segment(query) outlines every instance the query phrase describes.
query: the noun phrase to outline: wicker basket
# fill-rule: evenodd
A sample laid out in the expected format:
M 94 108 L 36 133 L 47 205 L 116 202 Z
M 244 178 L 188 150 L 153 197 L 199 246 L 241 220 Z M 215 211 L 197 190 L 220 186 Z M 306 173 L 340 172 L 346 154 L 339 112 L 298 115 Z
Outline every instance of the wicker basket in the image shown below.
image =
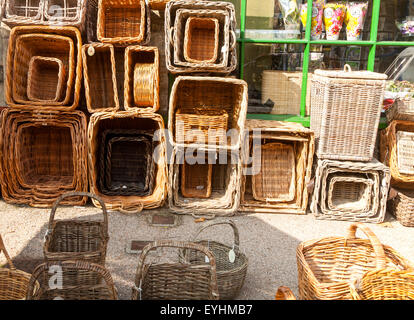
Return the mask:
M 170 0 L 148 0 L 149 5 L 152 10 L 164 10 L 166 5 Z
M 109 238 L 108 233 L 108 218 L 105 204 L 98 196 L 85 192 L 72 192 L 64 194 L 57 199 L 52 208 L 49 220 L 48 228 L 45 236 L 45 240 L 43 250 L 45 261 L 50 263 L 57 262 L 61 262 L 71 260 L 80 260 L 98 264 L 104 266 L 105 262 L 107 246 Z M 72 197 L 75 196 L 86 196 L 99 202 L 102 209 L 103 217 L 103 221 L 90 221 L 73 219 L 55 220 L 55 214 L 58 206 L 63 199 Z
M 14 75 L 16 80 L 13 84 L 13 98 L 17 103 L 33 105 L 33 104 L 40 105 L 63 105 L 68 104 L 72 93 L 74 81 L 74 48 L 72 39 L 65 36 L 61 36 L 42 34 L 25 34 L 17 37 L 16 42 L 14 61 Z M 38 99 L 30 101 L 27 88 L 35 85 L 37 90 L 39 90 L 38 96 L 47 96 L 48 92 L 52 91 L 56 91 L 56 85 L 57 81 L 54 82 L 49 80 L 43 83 L 43 78 L 40 84 L 29 83 L 35 79 L 29 79 L 30 73 L 30 64 L 35 56 L 43 56 L 57 59 L 61 61 L 65 70 L 67 70 L 67 77 L 63 78 L 65 95 L 58 101 L 42 101 Z
M 120 108 L 118 96 L 115 63 L 115 55 L 113 46 L 110 44 L 93 43 L 91 44 L 82 45 L 83 70 L 87 108 L 90 113 L 102 111 L 116 111 Z
M 99 2 L 98 10 L 97 33 L 98 40 L 105 43 L 111 43 L 115 45 L 124 45 L 137 44 L 141 42 L 145 39 L 146 21 L 146 5 L 144 0 L 132 1 L 134 0 L 103 0 Z
M 81 50 L 82 42 L 80 33 L 78 29 L 73 27 L 27 26 L 19 26 L 13 28 L 10 34 L 7 58 L 7 74 L 5 84 L 5 94 L 6 102 L 10 107 L 18 109 L 54 111 L 56 110 L 69 111 L 74 109 L 78 106 L 80 95 L 82 73 Z M 49 56 L 61 59 L 65 67 L 67 78 L 67 84 L 66 93 L 64 101 L 53 103 L 56 105 L 46 105 L 42 102 L 31 101 L 28 103 L 26 98 L 27 90 L 27 84 L 28 66 L 32 55 Z M 56 39 L 56 37 L 63 37 L 67 40 L 73 41 L 73 51 L 71 49 L 70 41 L 68 41 L 69 48 L 67 47 L 61 48 L 60 51 L 49 44 L 48 49 L 38 46 L 38 39 L 31 39 L 31 34 L 41 36 L 46 43 L 46 38 Z M 19 55 L 16 54 L 17 48 L 16 42 L 21 36 L 25 36 L 30 45 L 19 47 L 24 51 Z M 24 102 L 19 102 L 15 100 L 13 91 L 17 91 L 18 95 Z M 36 41 L 36 46 L 31 45 Z M 71 57 L 73 52 L 73 59 Z
M 367 271 L 373 270 L 378 266 L 384 264 L 388 267 L 395 269 L 405 269 L 410 268 L 410 263 L 401 256 L 392 248 L 386 245 L 382 245 L 378 239 L 368 227 L 362 224 L 350 224 L 347 237 L 329 237 L 306 241 L 301 243 L 297 248 L 296 254 L 297 258 L 299 290 L 300 298 L 304 300 L 344 300 L 351 299 L 350 286 L 353 281 L 360 278 Z M 362 239 L 356 238 L 356 229 L 362 230 L 367 235 L 368 239 Z
M 314 136 L 312 131 L 305 128 L 300 124 L 265 120 L 246 120 L 246 135 L 242 149 L 242 161 L 244 173 L 241 182 L 241 202 L 240 211 L 247 212 L 276 213 L 301 214 L 305 214 L 308 203 L 308 197 L 307 186 L 310 180 L 312 165 L 314 154 Z M 268 179 L 268 175 L 267 171 L 273 171 L 275 163 L 270 157 L 268 164 L 271 165 L 268 169 L 261 174 L 257 165 L 263 161 L 259 159 L 258 151 L 262 154 L 262 148 L 263 143 L 270 144 L 278 144 L 282 146 L 293 146 L 294 157 L 293 161 L 282 160 L 286 165 L 283 173 L 278 173 L 283 175 L 283 180 L 286 186 L 285 190 L 293 189 L 292 184 L 295 191 L 293 200 L 287 201 L 266 201 L 266 197 L 261 200 L 255 199 L 253 192 L 253 179 L 258 179 L 254 175 L 262 176 L 266 181 L 268 188 L 274 189 L 278 187 L 281 178 L 275 174 L 272 179 Z M 296 179 L 292 182 L 292 175 Z
M 230 48 L 234 45 L 235 41 L 234 31 L 230 32 L 230 16 L 228 10 L 204 10 L 178 9 L 176 12 L 174 28 L 170 30 L 172 40 L 174 44 L 174 64 L 181 67 L 205 67 L 217 69 L 224 68 L 228 65 Z M 210 19 L 216 19 L 218 22 L 218 29 L 217 58 L 211 62 L 196 62 L 198 61 L 191 62 L 186 59 L 184 54 L 185 46 L 185 39 L 186 21 L 191 18 Z M 232 35 L 232 44 L 230 44 L 230 35 Z
M 16 0 L 12 1 L 8 0 L 10 1 L 5 1 L 4 13 L 2 16 L 2 21 L 11 26 L 28 23 L 29 24 L 35 24 L 40 23 L 43 19 L 43 0 Z
M 220 145 L 225 144 L 227 139 L 226 135 L 229 116 L 225 110 L 206 107 L 198 107 L 194 108 L 178 109 L 175 114 L 175 136 L 178 144 L 188 144 L 195 143 L 199 144 Z
M 0 149 L 3 155 L 8 155 L 1 158 L 0 167 L 2 194 L 6 202 L 20 204 L 27 204 L 38 207 L 51 207 L 56 199 L 65 192 L 76 191 L 87 191 L 88 185 L 86 168 L 87 166 L 86 117 L 83 113 L 75 111 L 71 112 L 58 112 L 36 113 L 20 111 L 8 108 L 2 111 L 1 118 L 1 128 Z M 72 205 L 84 204 L 88 198 L 82 197 L 74 197 L 64 200 L 63 204 Z
M 124 95 L 124 104 L 125 110 L 135 110 L 153 112 L 158 111 L 159 107 L 159 53 L 157 47 L 130 46 L 125 49 L 125 66 Z
M 386 109 L 385 112 L 388 123 L 392 122 L 394 120 L 401 120 L 414 121 L 414 98 L 407 98 L 403 99 L 397 99 L 392 105 L 392 106 Z
M 15 268 L 11 259 L 5 247 L 2 237 L 0 235 L 0 251 L 2 251 L 6 258 L 9 268 L 0 267 L 0 300 L 25 300 L 28 288 L 31 275 Z M 38 289 L 40 283 L 32 281 L 32 287 Z
M 400 224 L 406 227 L 414 227 L 414 191 L 405 189 L 391 189 L 389 199 L 387 205 L 389 211 L 392 215 L 396 217 Z M 394 191 L 394 195 L 392 198 L 391 195 Z
M 170 72 L 175 74 L 180 73 L 212 73 L 229 74 L 235 70 L 237 66 L 236 37 L 235 36 L 236 24 L 235 9 L 232 3 L 221 1 L 194 1 L 178 0 L 167 3 L 165 10 L 165 48 L 167 68 Z M 176 18 L 177 11 L 181 9 L 199 11 L 193 14 L 199 17 L 211 17 L 211 11 L 215 11 L 215 15 L 223 11 L 227 11 L 229 15 L 229 34 L 233 36 L 228 46 L 228 59 L 227 64 L 224 59 L 219 61 L 224 62 L 224 67 L 207 63 L 188 65 L 179 65 L 175 63 L 174 58 L 175 54 L 183 64 L 185 63 L 184 59 L 181 60 L 181 53 L 184 48 L 179 52 L 175 52 L 174 44 L 179 45 L 179 51 L 184 40 L 180 40 L 177 44 L 177 37 L 182 38 L 185 31 L 182 26 L 179 31 L 176 27 L 179 22 Z M 220 23 L 219 39 L 219 44 L 218 51 L 226 50 L 227 44 L 226 40 L 220 36 L 221 30 L 223 30 L 222 35 L 225 36 L 224 28 L 225 24 Z
M 259 201 L 272 202 L 288 202 L 294 200 L 296 192 L 296 170 L 294 145 L 285 143 L 274 142 L 270 142 L 263 145 L 255 145 L 253 153 L 256 158 L 253 159 L 253 171 L 260 172 L 252 177 L 252 190 L 254 199 Z
M 52 58 L 36 56 L 33 56 L 29 63 L 29 67 L 27 85 L 27 96 L 29 100 L 36 101 L 42 101 L 46 103 L 51 102 L 57 102 L 61 98 L 64 86 L 64 82 L 66 78 L 65 68 L 61 60 L 56 58 Z
M 223 151 L 219 152 L 215 149 L 209 149 L 197 148 L 197 159 L 198 163 L 208 158 L 208 163 L 212 163 L 211 195 L 207 198 L 193 198 L 189 199 L 185 197 L 180 188 L 180 178 L 182 175 L 183 163 L 193 161 L 188 159 L 188 151 L 192 152 L 194 149 L 190 147 L 189 149 L 174 148 L 170 159 L 168 181 L 168 198 L 170 210 L 178 214 L 190 214 L 194 217 L 204 217 L 227 216 L 234 215 L 238 208 L 240 203 L 240 191 L 241 163 L 238 151 Z
M 216 268 L 218 288 L 220 299 L 225 300 L 235 299 L 239 294 L 244 284 L 248 267 L 248 259 L 245 254 L 240 251 L 239 232 L 234 222 L 230 220 L 227 221 L 215 222 L 207 224 L 199 228 L 191 241 L 209 248 L 216 260 Z M 232 246 L 229 246 L 213 240 L 197 240 L 201 232 L 208 228 L 220 225 L 227 225 L 232 228 L 234 236 L 234 242 Z M 198 251 L 190 250 L 186 250 L 184 256 L 191 264 L 199 265 L 205 262 L 205 255 Z
M 293 293 L 288 287 L 284 286 L 280 286 L 277 291 L 275 295 L 275 300 L 296 300 L 296 298 Z
M 403 270 L 385 269 L 381 268 L 377 270 L 369 271 L 360 279 L 356 280 L 354 284 L 351 287 L 351 293 L 353 300 L 414 300 L 414 270 Z
M 168 128 L 171 134 L 170 137 L 171 144 L 180 147 L 186 147 L 190 145 L 186 143 L 180 143 L 177 136 L 176 119 L 177 110 L 182 109 L 186 110 L 190 109 L 195 110 L 199 108 L 205 109 L 207 105 L 209 109 L 220 110 L 225 110 L 228 116 L 227 130 L 233 129 L 227 139 L 226 144 L 217 145 L 217 149 L 236 150 L 241 147 L 241 142 L 247 110 L 247 83 L 242 80 L 230 78 L 210 77 L 202 77 L 180 76 L 175 79 L 171 91 L 169 107 Z M 191 144 L 192 147 L 197 146 L 206 146 L 206 142 Z M 197 123 L 198 127 L 201 124 Z
M 316 143 L 316 153 L 320 159 L 327 159 L 361 161 L 370 161 L 373 157 L 375 144 L 383 101 L 387 75 L 366 71 L 351 71 L 347 64 L 344 71 L 315 70 L 312 80 L 311 95 L 311 129 L 315 131 Z
M 65 261 L 63 262 L 43 263 L 36 268 L 31 276 L 27 296 L 27 300 L 118 300 L 118 295 L 113 280 L 109 271 L 102 266 L 97 264 L 84 261 Z M 55 283 L 57 274 L 62 283 L 58 288 L 49 285 Z M 40 287 L 35 287 L 33 284 L 37 282 L 40 283 Z
M 219 21 L 215 18 L 207 18 L 189 17 L 186 22 L 185 28 L 184 45 L 184 57 L 186 61 L 197 63 L 203 62 L 212 63 L 216 61 L 218 56 L 219 30 Z
M 164 204 L 166 197 L 167 172 L 166 157 L 166 139 L 164 131 L 164 122 L 160 115 L 152 113 L 138 113 L 130 111 L 122 111 L 115 113 L 106 113 L 102 112 L 91 115 L 88 130 L 89 147 L 88 150 L 90 191 L 102 198 L 109 210 L 115 210 L 126 213 L 138 213 L 143 209 L 151 209 L 160 207 Z M 154 152 L 152 160 L 155 164 L 153 192 L 147 195 L 141 196 L 137 195 L 121 196 L 108 196 L 102 193 L 99 189 L 99 176 L 100 166 L 99 162 L 100 146 L 103 132 L 108 129 L 113 130 L 123 129 L 124 130 L 136 130 L 136 128 L 150 132 L 154 137 L 153 144 Z M 93 200 L 94 206 L 100 207 L 99 202 Z
M 270 99 L 274 104 L 271 114 L 300 114 L 301 97 L 302 87 L 302 72 L 270 70 L 264 70 L 262 74 L 261 95 L 261 101 L 263 105 Z M 310 84 L 311 86 L 312 73 L 308 73 L 308 87 L 306 99 L 306 115 L 309 115 L 311 95 Z
M 329 160 L 318 160 L 317 165 L 312 201 L 310 209 L 317 219 L 341 220 L 362 222 L 381 223 L 384 221 L 386 212 L 386 204 L 390 183 L 390 173 L 389 168 L 376 160 L 367 163 L 363 162 L 353 162 Z M 353 189 L 357 189 L 361 188 L 360 182 L 351 176 L 364 179 L 367 184 L 372 184 L 371 198 L 369 201 L 359 195 L 355 195 L 350 189 L 338 188 L 331 187 L 333 178 L 344 175 L 348 175 L 348 182 L 353 184 Z M 341 208 L 332 208 L 332 197 L 334 197 L 334 189 L 338 189 L 338 200 L 341 204 Z M 331 197 L 331 204 L 327 201 Z M 332 192 L 328 193 L 330 188 L 332 188 Z
M 394 120 L 386 129 L 381 131 L 380 142 L 380 160 L 385 164 L 389 166 L 391 173 L 391 185 L 402 188 L 413 189 L 414 176 L 412 166 L 412 162 L 413 152 L 412 148 L 413 144 L 412 139 L 412 134 L 414 131 L 414 123 L 410 121 L 398 120 Z
M 183 197 L 190 198 L 208 198 L 211 196 L 212 186 L 211 188 L 212 180 L 212 164 L 204 163 L 206 164 L 189 164 L 185 161 L 181 166 L 181 193 Z
M 135 279 L 135 285 L 132 291 L 132 300 L 217 300 L 219 296 L 217 285 L 216 264 L 216 259 L 212 252 L 205 247 L 199 244 L 189 242 L 185 242 L 165 240 L 159 240 L 149 244 L 143 249 L 139 259 Z M 200 252 L 209 259 L 207 264 L 204 259 L 202 263 L 197 265 L 179 262 L 155 263 L 154 262 L 146 263 L 147 256 L 151 250 L 165 247 L 196 250 Z

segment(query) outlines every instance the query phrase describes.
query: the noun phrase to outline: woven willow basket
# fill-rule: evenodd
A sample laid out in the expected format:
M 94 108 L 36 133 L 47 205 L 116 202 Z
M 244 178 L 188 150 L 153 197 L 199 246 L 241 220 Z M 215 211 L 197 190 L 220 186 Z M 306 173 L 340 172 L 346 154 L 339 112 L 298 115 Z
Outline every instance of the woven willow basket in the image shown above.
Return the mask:
M 327 160 L 317 160 L 317 167 L 315 175 L 313 195 L 310 207 L 311 211 L 317 219 L 338 220 L 377 223 L 381 223 L 385 220 L 386 205 L 390 183 L 390 172 L 388 167 L 376 160 L 369 162 L 358 162 Z M 329 193 L 330 184 L 332 184 L 332 178 L 339 176 L 343 176 L 344 174 L 357 176 L 364 179 L 369 184 L 373 184 L 371 193 L 370 206 L 368 199 L 355 194 L 349 190 L 342 188 L 338 191 L 338 196 L 343 198 L 337 200 L 341 205 L 340 209 L 330 207 L 328 200 L 331 197 L 331 207 L 332 205 L 333 190 Z M 352 176 L 348 178 L 348 182 L 352 182 L 353 186 L 353 190 L 360 187 L 358 180 L 352 179 Z
M 187 67 L 206 67 L 218 69 L 227 67 L 229 60 L 229 53 L 235 44 L 235 36 L 232 30 L 230 32 L 230 16 L 228 10 L 204 10 L 178 9 L 176 12 L 174 27 L 170 31 L 170 38 L 173 42 L 174 48 L 174 63 L 176 66 Z M 185 39 L 186 21 L 191 18 L 213 18 L 218 20 L 218 31 L 217 56 L 215 60 L 211 62 L 192 62 L 187 60 L 184 55 L 185 45 Z M 232 42 L 230 45 L 230 38 L 231 37 Z
M 248 266 L 248 259 L 245 254 L 240 251 L 240 247 L 239 232 L 234 222 L 230 220 L 227 221 L 215 222 L 207 224 L 199 228 L 192 239 L 193 242 L 203 245 L 211 251 L 216 260 L 216 267 L 218 288 L 220 299 L 225 300 L 235 299 L 239 294 L 243 286 L 247 272 Z M 219 225 L 227 225 L 232 228 L 234 236 L 234 242 L 231 246 L 212 240 L 198 240 L 200 233 L 207 229 Z M 205 255 L 199 251 L 191 250 L 185 250 L 183 255 L 185 260 L 194 265 L 202 264 L 205 260 Z
M 310 180 L 314 153 L 314 136 L 312 131 L 304 127 L 300 124 L 266 120 L 246 120 L 246 134 L 242 148 L 242 158 L 243 170 L 248 170 L 242 175 L 241 186 L 241 205 L 239 210 L 245 212 L 277 213 L 300 214 L 305 214 L 308 203 L 308 197 L 307 186 Z M 295 189 L 294 198 L 289 201 L 276 201 L 256 200 L 253 194 L 253 184 L 254 174 L 261 173 L 254 170 L 258 163 L 255 165 L 255 158 L 260 158 L 256 151 L 261 151 L 261 147 L 265 143 L 277 143 L 289 146 L 293 146 L 294 158 L 294 162 L 290 161 L 291 168 L 288 168 L 288 161 L 284 160 L 286 171 L 282 173 L 285 181 L 293 182 Z M 260 174 L 266 181 L 268 188 L 275 189 L 280 182 L 276 173 L 272 174 L 272 179 L 268 179 L 267 173 Z M 274 162 L 270 158 L 268 163 L 270 170 L 274 170 Z M 284 182 L 286 186 L 291 187 L 291 183 Z M 291 181 L 293 174 L 295 177 L 295 182 Z
M 381 265 L 385 265 L 390 268 L 404 270 L 411 267 L 410 262 L 405 259 L 391 247 L 382 244 L 371 230 L 366 226 L 362 224 L 351 224 L 346 237 L 329 237 L 306 241 L 301 243 L 297 248 L 296 253 L 297 259 L 299 290 L 300 298 L 304 300 L 346 300 L 351 299 L 351 291 L 350 287 L 354 280 L 361 278 L 367 271 L 374 270 Z M 359 228 L 369 239 L 362 239 L 356 238 L 356 232 Z
M 26 204 L 38 207 L 51 207 L 57 198 L 65 192 L 76 191 L 86 191 L 88 187 L 86 167 L 87 167 L 86 116 L 81 112 L 76 111 L 68 112 L 41 112 L 35 113 L 16 110 L 8 107 L 1 113 L 1 126 L 0 149 L 3 155 L 0 162 L 1 185 L 3 198 L 7 203 Z M 63 201 L 64 205 L 83 205 L 88 198 L 83 197 L 72 197 Z
M 90 193 L 82 192 L 65 193 L 57 199 L 52 208 L 49 220 L 48 228 L 45 237 L 43 249 L 45 261 L 50 263 L 67 261 L 72 260 L 80 260 L 98 264 L 104 266 L 105 262 L 107 246 L 109 238 L 108 231 L 108 218 L 105 203 L 98 197 Z M 75 196 L 86 196 L 99 202 L 102 208 L 103 221 L 98 221 L 74 219 L 55 220 L 55 216 L 57 208 L 61 201 L 65 198 L 69 198 Z
M 84 261 L 65 261 L 40 264 L 34 271 L 31 277 L 27 294 L 27 300 L 118 300 L 118 294 L 111 275 L 108 270 L 101 265 Z M 61 287 L 57 288 L 50 287 L 50 283 L 56 282 L 56 274 L 57 267 L 60 272 L 59 276 L 61 276 L 62 282 Z M 40 286 L 34 286 L 35 283 L 40 283 Z
M 391 188 L 389 199 L 387 205 L 389 212 L 394 215 L 401 225 L 408 227 L 414 227 L 414 191 L 405 189 L 397 189 Z
M 388 123 L 392 122 L 394 120 L 401 120 L 414 121 L 414 98 L 407 98 L 403 99 L 397 99 L 394 103 L 390 108 L 386 109 L 386 115 Z
M 53 111 L 58 110 L 67 111 L 74 110 L 78 105 L 80 97 L 81 82 L 82 76 L 82 63 L 81 48 L 82 44 L 81 35 L 78 29 L 73 27 L 28 26 L 19 26 L 13 28 L 10 34 L 7 56 L 7 74 L 5 84 L 5 95 L 6 103 L 12 108 L 28 110 L 40 110 Z M 26 98 L 27 88 L 27 79 L 28 65 L 32 55 L 49 56 L 62 59 L 67 75 L 67 87 L 64 101 L 55 103 L 49 106 L 42 102 L 31 101 L 28 103 Z M 62 37 L 66 39 L 69 46 L 54 49 L 49 43 L 50 50 L 57 52 L 56 55 L 52 53 L 43 53 L 43 47 L 38 45 L 34 47 L 34 43 L 38 44 L 38 40 L 30 40 L 33 33 L 43 38 L 45 42 L 49 39 L 56 39 Z M 30 43 L 20 46 L 21 54 L 17 56 L 17 40 L 23 35 Z M 14 93 L 18 93 L 21 102 L 16 101 L 14 97 Z M 71 51 L 71 41 L 73 44 L 73 51 Z
M 219 294 L 217 286 L 216 263 L 216 258 L 212 252 L 202 245 L 190 242 L 163 240 L 158 240 L 149 244 L 143 249 L 139 258 L 135 279 L 135 284 L 132 290 L 132 300 L 215 300 L 219 299 Z M 204 259 L 201 263 L 195 264 L 184 263 L 179 261 L 173 261 L 166 263 L 157 263 L 145 261 L 150 251 L 159 248 L 168 248 L 195 250 L 201 252 L 203 257 L 207 257 L 209 262 L 206 263 Z
M 320 159 L 363 161 L 371 161 L 373 155 L 383 101 L 387 75 L 366 71 L 351 71 L 350 65 L 345 65 L 344 71 L 315 70 L 312 80 L 311 95 L 311 129 L 315 131 L 316 145 L 316 153 Z
M 2 251 L 6 258 L 9 268 L 0 267 L 0 300 L 25 300 L 27 292 L 31 275 L 27 273 L 20 270 L 16 269 L 5 247 L 2 237 L 0 235 L 0 251 Z M 33 281 L 32 283 L 32 287 L 38 289 L 40 283 Z
M 181 165 L 181 193 L 183 197 L 190 198 L 208 198 L 211 196 L 212 184 L 212 164 L 193 164 L 191 165 L 186 162 Z
M 20 24 L 38 24 L 42 22 L 43 18 L 43 0 L 16 0 L 12 1 L 4 1 L 4 8 L 2 12 L 2 21 L 10 26 L 14 26 Z
M 91 43 L 82 46 L 83 73 L 84 77 L 85 93 L 87 108 L 90 113 L 104 111 L 116 111 L 120 108 L 118 96 L 115 62 L 115 57 L 114 48 L 111 44 Z

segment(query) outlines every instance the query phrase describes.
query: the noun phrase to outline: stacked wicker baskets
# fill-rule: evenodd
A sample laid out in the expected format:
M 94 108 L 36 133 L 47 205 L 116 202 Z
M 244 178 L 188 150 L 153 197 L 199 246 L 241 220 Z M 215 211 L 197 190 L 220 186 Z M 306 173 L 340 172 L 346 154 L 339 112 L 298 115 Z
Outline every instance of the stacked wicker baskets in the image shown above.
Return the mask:
M 312 78 L 311 101 L 311 129 L 315 131 L 317 163 L 311 209 L 312 213 L 319 219 L 342 220 L 381 223 L 385 218 L 387 200 L 390 182 L 390 172 L 389 168 L 373 158 L 385 87 L 386 75 L 367 71 L 351 71 L 347 64 L 343 71 L 316 70 Z

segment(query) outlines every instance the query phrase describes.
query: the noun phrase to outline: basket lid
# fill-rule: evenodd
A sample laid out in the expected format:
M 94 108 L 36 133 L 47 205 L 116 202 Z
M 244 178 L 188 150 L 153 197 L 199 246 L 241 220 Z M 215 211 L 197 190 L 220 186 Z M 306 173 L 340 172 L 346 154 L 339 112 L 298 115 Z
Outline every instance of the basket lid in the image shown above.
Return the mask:
M 389 77 L 386 74 L 373 72 L 371 71 L 352 71 L 350 66 L 346 63 L 343 70 L 326 70 L 318 69 L 314 71 L 315 76 L 316 75 L 323 76 L 331 78 L 355 79 L 359 79 L 380 80 L 385 80 Z

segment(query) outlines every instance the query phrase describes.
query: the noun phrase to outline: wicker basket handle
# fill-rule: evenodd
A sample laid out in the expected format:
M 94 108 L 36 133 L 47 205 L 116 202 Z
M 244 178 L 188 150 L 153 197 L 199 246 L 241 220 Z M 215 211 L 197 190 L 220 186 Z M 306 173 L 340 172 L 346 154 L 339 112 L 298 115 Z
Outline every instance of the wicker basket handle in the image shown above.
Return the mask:
M 2 238 L 0 234 L 0 252 L 2 251 L 4 255 L 5 256 L 10 269 L 14 270 L 16 269 L 6 249 Z
M 280 286 L 277 291 L 275 296 L 275 300 L 296 300 L 296 298 L 293 293 L 288 287 L 284 286 Z
M 239 251 L 239 247 L 240 243 L 239 238 L 239 232 L 237 227 L 233 221 L 232 220 L 228 220 L 226 221 L 212 222 L 200 227 L 197 231 L 193 238 L 193 241 L 195 241 L 201 232 L 206 229 L 213 226 L 222 225 L 229 225 L 233 229 L 234 237 L 234 244 L 233 246 L 235 251 Z
M 231 41 L 230 42 L 230 50 L 233 50 L 235 47 L 237 43 L 237 38 L 235 32 L 232 30 L 230 30 Z
M 184 241 L 158 240 L 147 244 L 143 249 L 139 258 L 138 263 L 135 280 L 135 285 L 132 290 L 140 296 L 141 284 L 141 280 L 144 274 L 145 260 L 146 257 L 151 250 L 162 247 L 178 248 L 195 250 L 199 251 L 203 253 L 208 257 L 211 271 L 211 285 L 212 295 L 214 299 L 218 300 L 219 298 L 216 270 L 216 261 L 215 257 L 211 251 L 206 247 L 202 245 L 196 243 Z
M 101 198 L 94 194 L 86 192 L 67 192 L 69 193 L 62 194 L 54 203 L 51 212 L 50 216 L 49 221 L 48 231 L 52 230 L 56 211 L 59 204 L 62 200 L 68 197 L 77 196 L 84 196 L 95 199 L 99 202 L 102 209 L 103 218 L 104 224 L 104 229 L 105 237 L 108 237 L 108 216 L 106 207 L 104 202 Z
M 344 67 L 344 71 L 347 72 L 352 72 L 351 66 L 349 64 L 345 64 Z
M 386 267 L 386 258 L 383 246 L 377 237 L 366 225 L 359 223 L 354 223 L 349 226 L 347 238 L 345 239 L 356 239 L 356 233 L 357 229 L 359 229 L 367 236 L 371 243 L 373 247 L 375 255 L 376 260 L 377 268 L 381 268 L 381 269 Z
M 143 209 L 143 205 L 144 204 L 140 203 L 139 204 L 133 207 L 129 208 L 124 208 L 124 206 L 120 206 L 122 207 L 118 209 L 119 212 L 125 214 L 130 215 L 135 214 L 139 214 Z

